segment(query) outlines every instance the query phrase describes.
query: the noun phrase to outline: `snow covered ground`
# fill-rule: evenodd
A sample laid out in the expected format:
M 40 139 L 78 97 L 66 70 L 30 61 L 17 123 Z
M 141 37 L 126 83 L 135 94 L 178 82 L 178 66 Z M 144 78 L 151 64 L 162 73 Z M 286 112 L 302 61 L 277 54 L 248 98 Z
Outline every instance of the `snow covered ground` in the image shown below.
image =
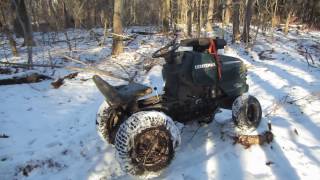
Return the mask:
M 225 110 L 217 114 L 215 120 L 210 124 L 201 126 L 196 123 L 184 125 L 182 132 L 182 143 L 173 161 L 156 179 L 184 179 L 188 180 L 211 179 L 312 179 L 320 176 L 320 69 L 311 66 L 320 66 L 320 32 L 304 32 L 293 30 L 287 37 L 280 32 L 274 32 L 273 37 L 259 35 L 255 44 L 251 49 L 244 49 L 242 44 L 232 44 L 222 53 L 241 58 L 245 63 L 249 70 L 248 74 L 249 92 L 259 98 L 263 111 L 263 121 L 256 133 L 266 130 L 268 119 L 272 122 L 275 139 L 270 145 L 252 146 L 247 150 L 240 145 L 233 145 L 233 140 L 229 137 L 231 112 Z M 0 179 L 128 179 L 151 178 L 152 176 L 133 177 L 125 174 L 121 169 L 115 157 L 115 148 L 103 141 L 97 133 L 95 125 L 96 113 L 103 99 L 91 79 L 92 73 L 80 73 L 75 79 L 66 80 L 64 85 L 57 89 L 52 88 L 49 81 L 31 84 L 0 86 L 0 134 L 6 134 L 10 138 L 0 138 Z M 100 69 L 106 69 L 123 76 L 132 76 L 139 70 L 135 80 L 154 86 L 160 84 L 151 78 L 159 77 L 161 70 L 158 65 L 149 77 L 143 70 L 144 62 L 150 61 L 149 57 L 152 52 L 167 42 L 165 37 L 159 35 L 147 36 L 139 36 L 125 48 L 126 52 L 116 58 L 109 57 L 111 44 L 111 39 L 107 39 L 104 46 L 100 47 L 89 32 L 77 30 L 68 31 L 69 39 L 77 39 L 71 42 L 74 51 L 71 55 L 78 58 L 87 63 L 96 63 Z M 50 59 L 55 64 L 75 64 L 61 59 L 61 53 L 69 55 L 67 44 L 63 42 L 63 37 L 60 33 L 56 44 L 39 44 L 34 50 L 35 62 L 48 64 Z M 1 61 L 20 62 L 26 60 L 26 49 L 20 48 L 21 58 L 12 58 L 9 50 L 5 44 L 5 49 L 0 50 Z M 55 69 L 39 68 L 38 71 L 57 78 L 66 75 L 70 71 Z M 48 39 L 54 35 L 38 33 L 36 37 L 38 42 Z M 124 84 L 125 81 L 106 77 L 105 79 L 114 85 Z M 309 57 L 310 65 L 306 61 L 305 56 Z M 314 64 L 312 62 L 309 53 L 312 57 Z M 96 29 L 98 33 L 103 31 Z M 21 44 L 21 39 L 17 42 Z

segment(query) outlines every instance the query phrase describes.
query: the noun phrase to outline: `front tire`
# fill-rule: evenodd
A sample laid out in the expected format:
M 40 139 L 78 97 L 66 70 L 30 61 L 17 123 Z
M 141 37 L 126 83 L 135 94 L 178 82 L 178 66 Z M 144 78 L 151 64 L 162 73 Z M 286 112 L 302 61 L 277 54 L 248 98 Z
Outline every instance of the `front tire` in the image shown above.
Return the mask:
M 116 108 L 112 107 L 111 107 L 105 102 L 100 106 L 97 116 L 96 125 L 97 123 L 97 129 L 101 136 L 111 144 L 114 144 L 116 133 L 120 125 L 121 121 L 121 114 L 122 114 L 120 110 Z
M 261 106 L 259 102 L 255 97 L 250 95 L 244 94 L 235 99 L 235 100 L 232 105 L 232 118 L 236 126 L 240 129 L 254 129 L 258 127 L 261 121 L 262 113 Z
M 155 172 L 160 170 L 167 166 L 171 161 L 174 155 L 174 150 L 180 143 L 180 134 L 179 130 L 169 116 L 168 116 L 161 112 L 153 111 L 142 111 L 134 114 L 123 123 L 121 125 L 116 135 L 115 141 L 115 145 L 120 164 L 123 170 L 133 175 L 138 175 L 143 173 L 146 171 L 151 171 Z

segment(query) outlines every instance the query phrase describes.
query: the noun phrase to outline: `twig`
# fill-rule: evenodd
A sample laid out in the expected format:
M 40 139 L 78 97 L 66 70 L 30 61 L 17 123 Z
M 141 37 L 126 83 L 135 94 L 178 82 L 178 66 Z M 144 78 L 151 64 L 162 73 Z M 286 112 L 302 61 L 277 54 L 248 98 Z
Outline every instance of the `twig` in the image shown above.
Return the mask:
M 276 113 L 276 112 L 279 108 L 280 106 L 287 102 L 287 100 L 289 96 L 289 94 L 286 95 L 281 99 L 278 101 L 276 101 L 272 104 L 271 109 L 265 116 L 266 118 L 267 116 L 267 118 Z
M 198 127 L 194 132 L 192 136 L 189 141 L 190 143 L 194 137 L 197 133 L 198 131 L 201 127 L 200 124 Z
M 317 66 L 313 64 L 315 64 L 311 54 L 308 52 L 307 48 L 304 47 L 304 51 L 301 49 L 300 49 L 296 50 L 301 54 L 299 55 L 303 55 L 305 58 L 307 62 L 308 66 L 315 68 L 320 68 Z M 309 57 L 311 61 L 312 63 L 312 64 L 309 62 Z M 300 46 L 300 48 L 301 48 L 304 46 Z
M 308 55 L 310 58 L 312 62 L 312 64 L 315 64 L 313 59 L 311 53 L 308 52 L 307 48 L 303 48 L 305 49 L 306 57 Z
M 292 104 L 293 104 L 293 103 L 306 98 L 307 97 L 311 95 L 306 95 L 300 98 L 295 99 L 287 102 L 287 103 Z

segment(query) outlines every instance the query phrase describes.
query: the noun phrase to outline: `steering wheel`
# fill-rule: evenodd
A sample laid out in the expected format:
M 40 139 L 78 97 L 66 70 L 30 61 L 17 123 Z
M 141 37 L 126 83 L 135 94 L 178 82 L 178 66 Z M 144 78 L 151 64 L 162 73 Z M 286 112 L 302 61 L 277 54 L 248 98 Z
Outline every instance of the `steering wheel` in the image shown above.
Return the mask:
M 168 55 L 173 52 L 179 48 L 179 44 L 177 43 L 176 42 L 176 38 L 177 40 L 176 36 L 172 41 L 165 46 L 159 49 L 152 54 L 152 58 L 155 58 L 164 57 Z

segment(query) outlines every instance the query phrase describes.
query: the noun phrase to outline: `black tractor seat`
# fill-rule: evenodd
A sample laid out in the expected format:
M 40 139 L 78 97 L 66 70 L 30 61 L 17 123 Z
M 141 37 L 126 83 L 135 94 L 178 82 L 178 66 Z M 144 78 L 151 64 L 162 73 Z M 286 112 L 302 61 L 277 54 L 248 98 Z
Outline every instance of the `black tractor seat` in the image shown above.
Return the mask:
M 132 99 L 137 99 L 143 96 L 150 94 L 152 92 L 152 88 L 149 87 L 141 84 L 135 83 L 130 83 L 127 85 L 116 86 L 115 88 L 118 92 L 124 99 L 128 101 Z
M 127 85 L 116 86 L 112 86 L 107 82 L 103 80 L 100 76 L 94 74 L 93 79 L 96 85 L 102 94 L 105 96 L 106 100 L 109 104 L 110 105 L 115 106 L 124 105 L 152 92 L 152 88 L 149 87 L 141 84 L 135 83 L 130 83 Z

